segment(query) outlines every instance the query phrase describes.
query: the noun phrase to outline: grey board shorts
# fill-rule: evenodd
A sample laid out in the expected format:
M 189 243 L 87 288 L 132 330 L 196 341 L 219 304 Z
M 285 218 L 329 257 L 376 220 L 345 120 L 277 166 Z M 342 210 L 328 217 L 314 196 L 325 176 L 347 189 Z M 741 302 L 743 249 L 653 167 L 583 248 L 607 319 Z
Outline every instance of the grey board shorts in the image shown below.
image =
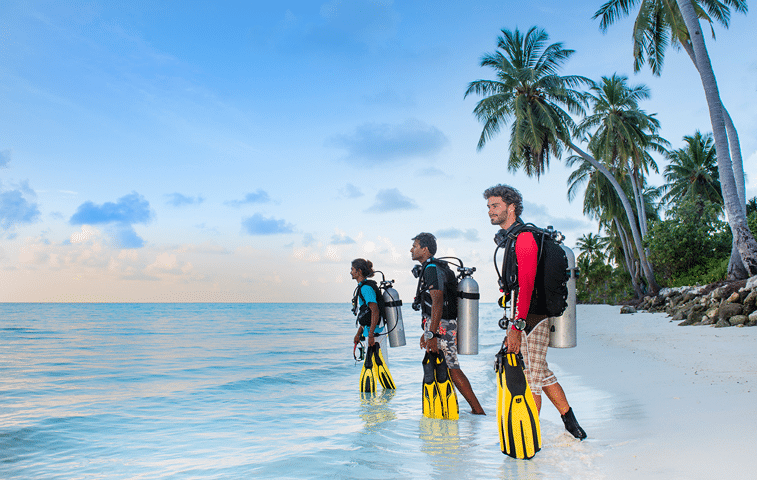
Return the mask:
M 449 369 L 460 369 L 457 353 L 457 328 L 458 324 L 456 319 L 441 319 L 439 329 L 440 338 L 438 338 L 439 342 L 439 346 L 445 355 L 445 360 Z M 427 318 L 423 318 L 423 325 L 424 331 L 428 331 L 431 321 Z

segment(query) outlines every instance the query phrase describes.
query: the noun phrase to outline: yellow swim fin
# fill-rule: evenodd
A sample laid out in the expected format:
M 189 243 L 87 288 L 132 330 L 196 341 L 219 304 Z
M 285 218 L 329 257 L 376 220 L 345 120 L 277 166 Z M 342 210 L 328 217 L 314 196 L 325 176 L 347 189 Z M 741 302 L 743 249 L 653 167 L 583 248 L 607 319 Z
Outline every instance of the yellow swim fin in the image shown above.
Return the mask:
M 371 348 L 373 348 L 372 355 L 373 369 L 374 377 L 377 378 L 381 385 L 385 389 L 396 389 L 393 379 L 385 362 L 381 353 L 380 347 L 379 343 L 375 343 L 373 347 L 369 347 L 369 355 Z
M 539 416 L 531 389 L 525 377 L 522 356 L 506 353 L 504 346 L 496 356 L 495 367 L 497 372 L 498 392 L 498 405 L 497 414 L 500 438 L 501 452 L 516 459 L 531 459 L 541 449 L 541 440 Z
M 455 420 L 459 420 L 459 409 L 454 385 L 451 379 L 444 355 L 441 351 L 435 354 L 435 364 L 434 371 L 436 383 L 438 387 L 441 404 L 442 414 L 440 418 Z
M 422 401 L 422 410 L 424 417 L 442 419 L 442 411 L 441 398 L 438 386 L 435 379 L 435 372 L 436 362 L 435 358 L 431 353 L 427 351 L 422 362 L 423 368 Z
M 376 389 L 376 377 L 374 376 L 372 352 L 369 346 L 365 359 L 360 378 L 360 392 L 369 393 L 375 393 Z

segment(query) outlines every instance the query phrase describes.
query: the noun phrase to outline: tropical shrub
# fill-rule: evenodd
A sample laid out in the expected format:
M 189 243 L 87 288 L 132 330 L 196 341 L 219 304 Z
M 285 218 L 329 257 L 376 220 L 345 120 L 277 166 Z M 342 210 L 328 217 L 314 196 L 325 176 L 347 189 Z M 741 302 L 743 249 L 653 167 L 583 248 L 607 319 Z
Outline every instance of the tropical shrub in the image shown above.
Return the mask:
M 654 267 L 656 276 L 661 285 L 672 287 L 699 284 L 705 284 L 724 279 L 727 272 L 727 266 L 731 250 L 731 234 L 727 223 L 720 220 L 721 207 L 709 202 L 685 200 L 668 211 L 667 219 L 652 223 L 646 241 L 650 253 L 649 257 Z
M 757 210 L 755 210 L 748 214 L 747 220 L 748 226 L 754 236 L 757 237 Z
M 579 275 L 576 286 L 577 302 L 584 304 L 594 304 L 598 303 L 609 304 L 616 304 L 634 297 L 634 292 L 631 287 L 630 276 L 623 268 L 614 268 L 600 259 L 594 259 L 590 261 L 586 256 L 578 260 Z

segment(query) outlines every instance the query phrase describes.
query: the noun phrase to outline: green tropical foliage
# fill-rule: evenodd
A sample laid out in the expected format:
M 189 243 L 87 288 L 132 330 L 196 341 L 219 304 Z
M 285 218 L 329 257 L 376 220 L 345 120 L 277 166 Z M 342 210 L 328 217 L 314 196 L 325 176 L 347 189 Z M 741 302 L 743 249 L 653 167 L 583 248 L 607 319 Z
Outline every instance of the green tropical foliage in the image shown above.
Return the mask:
M 474 113 L 484 126 L 478 144 L 480 150 L 506 123 L 511 123 L 508 168 L 512 171 L 522 169 L 529 175 L 539 176 L 545 172 L 551 156 L 559 156 L 564 148 L 569 148 L 606 177 L 620 198 L 639 260 L 640 266 L 651 290 L 656 291 L 660 289 L 642 246 L 642 237 L 634 217 L 633 208 L 621 184 L 605 164 L 585 152 L 574 143 L 574 137 L 581 139 L 571 115 L 584 115 L 589 94 L 576 88 L 595 85 L 589 79 L 579 76 L 560 76 L 557 72 L 574 51 L 563 48 L 561 43 L 547 44 L 548 36 L 543 30 L 533 27 L 524 35 L 516 31 L 503 30 L 497 42 L 498 51 L 484 55 L 480 65 L 495 70 L 497 80 L 478 80 L 470 83 L 464 96 L 475 94 L 483 96 L 474 109 Z
M 749 200 L 746 204 L 746 211 L 747 215 L 749 215 L 757 211 L 757 197 L 753 197 L 753 198 Z
M 605 33 L 612 24 L 628 16 L 638 7 L 638 12 L 633 27 L 633 47 L 634 71 L 638 72 L 647 62 L 654 75 L 661 75 L 666 50 L 671 46 L 687 48 L 689 35 L 677 4 L 676 0 L 609 0 L 594 14 L 593 19 L 600 18 L 600 29 Z M 747 13 L 747 0 L 700 0 L 693 3 L 698 17 L 711 24 L 716 22 L 727 28 L 730 22 L 730 8 L 741 13 Z
M 629 287 L 628 273 L 621 269 L 614 268 L 610 265 L 599 260 L 591 261 L 584 257 L 577 264 L 580 273 L 577 282 L 577 303 L 597 303 L 616 304 L 633 297 L 634 293 Z
M 650 257 L 662 282 L 668 286 L 677 286 L 708 283 L 724 279 L 726 274 L 732 239 L 727 223 L 719 219 L 722 211 L 720 206 L 709 201 L 699 202 L 686 198 L 668 212 L 668 218 L 652 224 L 647 243 L 650 250 Z
M 667 203 L 676 204 L 686 199 L 702 202 L 707 201 L 722 206 L 723 202 L 717 167 L 717 158 L 713 140 L 711 134 L 702 135 L 698 130 L 693 136 L 684 136 L 685 147 L 671 151 L 667 156 L 671 163 L 666 166 L 664 176 L 667 184 L 662 187 L 666 192 L 662 200 Z
M 507 166 L 512 172 L 522 169 L 530 176 L 539 176 L 544 173 L 552 156 L 560 157 L 564 140 L 571 137 L 571 131 L 575 126 L 570 114 L 583 115 L 586 95 L 575 88 L 593 83 L 587 77 L 558 75 L 561 66 L 575 51 L 563 48 L 562 42 L 547 45 L 548 35 L 544 30 L 533 27 L 524 35 L 517 29 L 513 32 L 505 29 L 497 39 L 497 51 L 483 55 L 480 65 L 495 70 L 497 80 L 478 80 L 470 83 L 465 95 L 476 94 L 484 97 L 475 107 L 474 114 L 484 125 L 478 144 L 479 150 L 508 123 L 512 122 L 510 136 L 510 153 Z
M 595 261 L 604 262 L 606 257 L 605 250 L 609 243 L 607 238 L 589 233 L 588 235 L 584 235 L 578 239 L 576 245 L 580 252 L 578 259 L 581 260 L 585 259 L 590 263 Z
M 747 218 L 748 225 L 753 235 L 757 236 L 757 210 L 755 210 L 750 213 Z
M 643 85 L 630 86 L 627 77 L 615 74 L 610 77 L 602 77 L 601 82 L 592 86 L 589 98 L 592 105 L 592 114 L 585 117 L 578 127 L 577 134 L 585 134 L 594 128 L 594 133 L 590 135 L 589 148 L 598 158 L 617 171 L 616 178 L 628 176 L 636 204 L 636 213 L 642 237 L 646 235 L 647 225 L 643 193 L 645 178 L 650 170 L 659 171 L 649 151 L 665 154 L 669 143 L 658 135 L 659 121 L 639 108 L 639 101 L 650 98 L 649 89 Z
M 751 234 L 742 208 L 745 198 L 745 187 L 743 163 L 737 130 L 720 97 L 715 76 L 706 46 L 700 20 L 709 23 L 714 38 L 713 24 L 718 23 L 728 29 L 732 7 L 738 13 L 747 13 L 747 0 L 609 0 L 595 13 L 594 18 L 600 18 L 600 28 L 605 32 L 611 24 L 628 15 L 638 7 L 638 12 L 632 33 L 633 43 L 634 68 L 637 72 L 648 60 L 652 71 L 656 76 L 661 74 L 665 51 L 669 45 L 680 46 L 689 55 L 703 84 L 717 151 L 723 203 L 731 230 L 734 234 L 732 251 L 728 271 L 729 278 L 736 279 L 757 273 L 757 242 Z
M 723 221 L 723 191 L 713 137 L 699 132 L 683 138 L 683 147 L 668 151 L 670 144 L 658 134 L 660 125 L 655 115 L 640 109 L 640 102 L 651 97 L 646 85 L 630 85 L 626 76 L 614 74 L 594 82 L 582 76 L 559 76 L 560 69 L 573 52 L 559 43 L 549 44 L 547 34 L 534 26 L 526 32 L 503 30 L 497 41 L 497 52 L 484 54 L 480 65 L 494 70 L 496 79 L 471 81 L 465 95 L 481 95 L 473 113 L 484 126 L 476 148 L 480 149 L 506 126 L 510 126 L 508 169 L 539 177 L 547 171 L 551 159 L 559 158 L 566 149 L 576 154 L 566 158 L 566 164 L 575 168 L 568 180 L 568 197 L 571 201 L 583 192 L 583 213 L 597 221 L 600 230 L 582 236 L 577 242 L 580 277 L 577 285 L 580 302 L 614 302 L 657 292 L 661 286 L 706 283 L 732 276 L 733 255 L 729 247 L 741 241 L 732 237 L 728 223 Z M 648 62 L 656 74 L 660 71 L 666 47 L 677 44 L 694 52 L 682 15 L 678 10 L 679 0 L 609 0 L 600 11 L 603 30 L 637 6 L 641 7 L 635 26 L 635 55 L 637 69 Z M 693 4 L 696 16 L 708 22 L 728 24 L 731 6 L 740 12 L 745 1 L 683 1 L 687 23 L 691 23 Z M 655 158 L 668 160 L 664 173 L 666 184 L 660 187 L 646 184 L 650 172 L 659 172 Z M 757 196 L 747 207 L 749 229 L 757 230 Z M 733 128 L 729 126 L 734 135 L 731 147 L 737 150 L 738 139 Z M 584 141 L 586 152 L 576 145 Z

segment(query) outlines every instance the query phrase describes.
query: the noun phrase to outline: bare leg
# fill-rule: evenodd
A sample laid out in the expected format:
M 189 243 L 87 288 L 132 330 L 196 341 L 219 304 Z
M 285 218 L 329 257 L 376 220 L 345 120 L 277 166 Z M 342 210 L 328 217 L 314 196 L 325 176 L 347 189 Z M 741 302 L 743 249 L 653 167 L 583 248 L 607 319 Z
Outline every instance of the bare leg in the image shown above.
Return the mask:
M 585 439 L 588 436 L 578 423 L 569 405 L 563 389 L 558 382 L 551 385 L 543 387 L 542 390 L 558 410 L 565 425 L 566 430 L 579 440 Z M 541 399 L 537 400 L 537 407 L 540 407 Z
M 533 394 L 535 404 L 537 408 L 537 412 L 540 414 L 542 400 L 541 402 L 541 395 Z
M 563 389 L 558 382 L 548 386 L 544 386 L 542 389 L 544 393 L 558 410 L 561 415 L 564 415 L 570 408 Z M 540 407 L 540 401 L 537 402 L 537 407 Z
M 486 415 L 473 391 L 469 381 L 461 369 L 449 369 L 450 375 L 455 385 L 460 392 L 472 408 L 472 414 Z

